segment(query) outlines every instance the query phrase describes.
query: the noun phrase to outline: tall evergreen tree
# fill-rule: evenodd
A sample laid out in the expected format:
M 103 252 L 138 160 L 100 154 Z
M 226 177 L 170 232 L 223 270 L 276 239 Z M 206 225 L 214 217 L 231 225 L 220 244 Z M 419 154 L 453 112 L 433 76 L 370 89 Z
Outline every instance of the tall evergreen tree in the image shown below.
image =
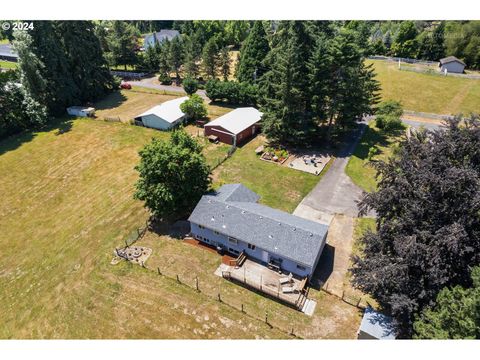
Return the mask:
M 356 44 L 352 32 L 348 30 L 344 30 L 335 36 L 331 44 L 330 51 L 332 59 L 331 73 L 328 85 L 329 100 L 328 111 L 328 138 L 330 138 L 334 125 L 343 127 L 351 125 L 361 118 L 362 115 L 373 113 L 373 107 L 378 101 L 379 84 L 374 78 L 375 75 L 371 66 L 366 66 L 364 63 L 362 53 Z
M 199 43 L 198 36 L 195 34 L 191 35 L 185 35 L 184 46 L 184 61 L 185 71 L 186 75 L 195 78 L 198 76 L 199 70 L 198 63 L 200 60 L 202 49 Z
M 285 21 L 280 24 L 278 31 L 279 38 L 276 43 L 276 47 L 272 49 L 268 61 L 271 67 L 270 71 L 266 73 L 261 82 L 262 90 L 264 118 L 263 129 L 267 136 L 274 142 L 295 144 L 304 143 L 315 128 L 310 114 L 311 104 L 308 77 L 308 69 L 306 61 L 309 57 L 311 39 L 306 31 L 304 22 L 298 21 Z
M 58 30 L 61 35 L 65 53 L 68 59 L 69 69 L 72 75 L 73 81 L 79 89 L 79 95 L 76 101 L 79 104 L 89 101 L 95 100 L 103 96 L 113 88 L 113 80 L 109 70 L 98 39 L 95 34 L 93 21 L 58 21 Z
M 174 71 L 177 79 L 181 78 L 180 77 L 179 72 L 181 64 L 182 66 L 183 56 L 183 46 L 181 38 L 177 36 L 177 37 L 173 38 L 170 44 L 168 60 L 172 71 Z
M 46 82 L 45 88 L 43 91 L 45 104 L 51 113 L 56 114 L 64 113 L 66 107 L 75 103 L 80 96 L 80 89 L 74 81 L 68 58 L 64 48 L 62 33 L 62 29 L 57 29 L 59 23 L 51 21 L 37 21 L 35 25 L 34 29 L 30 31 L 33 41 L 31 50 L 35 53 L 44 65 L 41 69 L 42 75 Z
M 218 58 L 220 70 L 224 81 L 227 81 L 230 73 L 230 62 L 231 64 L 230 53 L 228 47 L 223 47 L 220 51 Z
M 139 33 L 137 29 L 132 25 L 124 21 L 113 21 L 112 29 L 107 38 L 108 40 L 108 46 L 110 50 L 113 63 L 118 66 L 124 66 L 124 69 L 127 70 L 127 66 L 136 64 L 137 60 L 137 56 L 136 52 L 137 46 L 137 40 Z
M 246 82 L 253 83 L 255 80 L 260 78 L 265 71 L 265 68 L 263 62 L 270 49 L 265 30 L 262 21 L 255 21 L 246 40 L 241 49 L 240 54 L 240 60 L 238 64 L 237 79 L 241 82 Z
M 208 40 L 203 49 L 202 54 L 202 63 L 203 69 L 206 74 L 209 78 L 215 78 L 218 59 L 217 58 L 217 54 L 218 50 L 215 38 L 212 37 Z

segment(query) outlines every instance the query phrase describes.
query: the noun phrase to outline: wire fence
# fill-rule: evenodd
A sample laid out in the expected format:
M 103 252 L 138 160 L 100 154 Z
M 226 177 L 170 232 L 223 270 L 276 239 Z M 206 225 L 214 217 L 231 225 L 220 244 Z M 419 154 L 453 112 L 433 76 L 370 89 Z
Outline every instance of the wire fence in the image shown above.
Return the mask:
M 211 172 L 212 171 L 214 170 L 229 158 L 233 155 L 236 150 L 236 146 L 234 145 L 232 145 L 227 152 L 225 156 L 217 160 L 211 168 Z
M 373 56 L 369 56 L 368 59 L 376 60 L 380 60 L 394 62 L 402 62 L 410 64 L 417 64 L 430 65 L 428 66 L 434 65 L 438 65 L 438 61 L 434 61 L 422 60 L 407 58 L 395 57 L 381 56 L 375 55 Z

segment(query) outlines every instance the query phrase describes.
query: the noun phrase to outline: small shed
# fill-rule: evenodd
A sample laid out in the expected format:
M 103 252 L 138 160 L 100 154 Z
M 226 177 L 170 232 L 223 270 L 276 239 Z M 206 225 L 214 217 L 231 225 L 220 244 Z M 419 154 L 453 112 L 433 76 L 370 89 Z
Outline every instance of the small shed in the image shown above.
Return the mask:
M 160 130 L 168 130 L 181 123 L 185 118 L 185 114 L 181 111 L 180 106 L 189 97 L 183 97 L 176 99 L 167 101 L 150 109 L 134 118 L 136 122 L 141 122 L 142 126 L 153 128 Z
M 440 70 L 443 72 L 447 71 L 447 73 L 463 73 L 466 65 L 464 62 L 454 56 L 450 56 L 439 60 L 439 64 Z
M 247 107 L 243 108 L 238 108 L 208 123 L 204 126 L 205 132 L 205 136 L 216 135 L 221 142 L 232 145 L 238 145 L 245 142 L 259 131 L 260 125 L 259 123 L 263 114 L 263 113 L 252 107 Z
M 395 339 L 395 333 L 392 318 L 376 311 L 371 308 L 372 307 L 367 307 L 364 313 L 360 327 L 358 331 L 357 338 L 362 339 L 392 340 Z
M 85 117 L 93 117 L 95 114 L 95 108 L 91 107 L 76 106 L 72 106 L 67 108 L 67 113 L 72 116 Z

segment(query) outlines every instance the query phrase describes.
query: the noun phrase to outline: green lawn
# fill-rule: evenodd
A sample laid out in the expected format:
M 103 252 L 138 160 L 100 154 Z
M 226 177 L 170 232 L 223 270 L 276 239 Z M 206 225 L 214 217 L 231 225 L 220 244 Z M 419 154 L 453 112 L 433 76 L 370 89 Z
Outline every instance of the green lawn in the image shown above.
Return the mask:
M 269 326 L 207 296 L 147 270 L 124 263 L 114 266 L 110 265 L 114 247 L 121 245 L 132 230 L 144 223 L 148 215 L 141 202 L 132 199 L 133 187 L 138 175 L 133 168 L 138 161 L 138 150 L 154 136 L 167 138 L 169 134 L 145 128 L 93 120 L 80 119 L 71 121 L 59 121 L 43 131 L 32 134 L 28 133 L 0 141 L 0 171 L 2 178 L 0 185 L 0 245 L 2 249 L 0 260 L 0 338 L 249 338 L 258 337 L 285 338 L 289 335 Z
M 376 224 L 374 218 L 355 218 L 355 225 L 353 238 L 352 255 L 360 255 L 362 251 L 362 246 L 360 242 L 360 238 L 369 230 L 374 232 Z
M 16 69 L 18 65 L 17 63 L 9 61 L 6 61 L 0 60 L 0 68 L 9 69 Z
M 261 196 L 260 202 L 272 207 L 280 209 L 291 213 L 306 194 L 314 187 L 326 171 L 324 170 L 321 175 L 317 176 L 285 167 L 280 165 L 260 160 L 254 151 L 259 145 L 263 144 L 264 140 L 260 135 L 242 147 L 238 149 L 229 160 L 216 169 L 214 176 L 214 185 L 219 186 L 226 183 L 241 183 L 257 193 Z
M 374 146 L 378 148 L 379 152 L 372 160 L 386 160 L 392 153 L 392 148 L 404 135 L 404 131 L 400 130 L 389 133 L 386 133 L 375 127 L 374 121 L 370 122 L 370 123 L 350 158 L 345 170 L 348 176 L 349 175 L 353 182 L 367 192 L 375 191 L 377 187 L 377 183 L 375 177 L 376 171 L 367 158 L 370 148 Z
M 377 79 L 380 81 L 382 89 L 381 95 L 384 100 L 390 99 L 401 101 L 405 109 L 410 110 L 442 114 L 451 114 L 475 112 L 480 113 L 480 80 L 468 79 L 425 74 L 399 70 L 397 63 L 378 60 L 367 60 L 367 63 L 373 63 L 377 75 Z

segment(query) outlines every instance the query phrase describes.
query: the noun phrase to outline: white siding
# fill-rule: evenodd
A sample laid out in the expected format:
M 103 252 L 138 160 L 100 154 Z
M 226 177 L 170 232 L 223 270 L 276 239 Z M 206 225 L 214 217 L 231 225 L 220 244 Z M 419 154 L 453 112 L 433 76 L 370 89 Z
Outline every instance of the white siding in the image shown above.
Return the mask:
M 146 115 L 141 117 L 143 123 L 145 127 L 153 128 L 161 130 L 168 130 L 174 126 L 174 124 L 171 124 L 163 119 L 155 115 L 151 114 L 152 115 Z

